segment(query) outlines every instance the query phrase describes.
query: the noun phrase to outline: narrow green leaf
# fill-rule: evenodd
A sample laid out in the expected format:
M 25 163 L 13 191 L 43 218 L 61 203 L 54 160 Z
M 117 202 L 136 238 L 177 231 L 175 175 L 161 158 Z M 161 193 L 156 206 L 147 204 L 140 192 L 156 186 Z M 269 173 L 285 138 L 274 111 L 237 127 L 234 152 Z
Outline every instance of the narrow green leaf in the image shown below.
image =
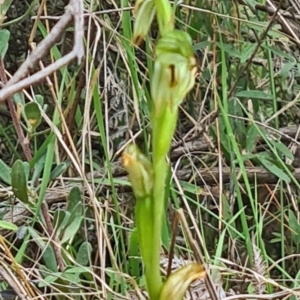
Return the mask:
M 300 74 L 300 63 L 298 63 L 296 64 L 297 68 L 298 72 L 297 71 L 297 76 L 299 76 Z
M 66 225 L 67 225 L 71 214 L 67 211 L 60 209 L 59 209 L 55 211 L 53 223 L 53 227 L 56 228 L 56 233 L 57 237 L 60 237 L 61 233 L 64 229 Z
M 62 244 L 70 240 L 78 231 L 81 225 L 81 224 L 83 217 L 81 216 L 76 216 L 70 224 L 68 224 L 64 231 L 63 236 L 61 240 L 61 244 Z
M 229 101 L 228 102 L 228 113 L 234 116 L 237 116 L 237 118 L 230 118 L 230 122 L 232 129 L 235 133 L 236 138 L 239 143 L 243 143 L 243 147 L 244 146 L 246 127 L 245 129 L 245 124 L 244 120 L 240 119 L 244 116 L 244 114 L 243 110 L 239 101 L 237 101 L 237 98 L 234 98 Z
M 235 48 L 231 43 L 230 45 L 226 44 L 217 43 L 217 46 L 224 48 L 223 49 L 226 53 L 230 54 L 230 56 L 239 58 L 241 57 L 241 53 L 239 49 Z
M 42 251 L 43 259 L 47 268 L 53 272 L 58 272 L 56 258 L 52 246 L 44 241 L 43 238 L 41 238 L 39 234 L 34 228 L 30 227 L 28 227 L 28 231 L 30 234 L 34 242 L 39 246 Z
M 61 174 L 65 172 L 70 165 L 71 163 L 71 161 L 66 161 L 59 164 L 59 165 L 55 167 L 53 171 L 51 172 L 50 177 L 51 180 L 55 179 L 61 175 Z
M 23 226 L 25 225 L 21 226 L 20 226 L 17 231 L 16 234 L 17 239 L 23 240 L 28 231 L 27 226 Z
M 226 130 L 223 116 L 220 116 L 219 121 L 220 121 L 219 126 L 220 124 L 219 134 L 220 132 L 220 139 L 223 152 L 225 157 L 228 158 L 230 157 L 231 149 L 230 139 L 226 133 Z M 212 126 L 210 130 L 211 134 L 216 141 L 218 135 L 215 126 Z
M 8 48 L 8 44 L 10 36 L 10 32 L 8 31 L 9 30 L 4 29 L 0 30 L 0 58 L 3 59 L 4 59 L 6 53 Z
M 81 224 L 83 217 L 83 209 L 81 201 L 81 192 L 79 188 L 78 187 L 74 187 L 70 192 L 69 197 L 69 201 L 68 212 L 70 215 L 68 222 L 63 231 L 62 236 L 61 243 L 65 243 L 66 242 L 74 236 L 78 231 L 81 225 Z
M 288 210 L 289 225 L 290 227 L 294 232 L 292 232 L 292 238 L 296 245 L 299 245 L 300 243 L 300 228 L 299 223 L 293 211 L 292 210 Z
M 268 25 L 269 23 L 266 21 L 262 21 L 258 23 L 256 22 L 249 22 L 245 28 L 244 26 L 245 30 L 247 27 L 251 29 L 253 29 L 258 33 L 262 33 Z M 277 24 L 279 25 L 274 25 L 271 30 L 268 31 L 268 36 L 269 36 L 275 39 L 279 39 L 283 38 L 283 33 L 280 32 L 280 27 L 281 25 Z M 248 28 L 246 32 L 250 32 Z M 261 44 L 262 48 L 264 45 L 265 44 Z
M 262 157 L 258 156 L 258 157 L 260 161 L 267 170 L 269 170 L 269 171 L 280 179 L 286 182 L 286 183 L 290 183 L 291 180 L 290 179 L 286 173 L 274 164 L 272 163 L 268 160 Z
M 250 153 L 251 154 L 244 154 L 242 157 L 243 161 L 247 161 L 255 159 L 258 157 L 258 154 L 254 154 Z M 237 163 L 236 159 L 234 162 Z
M 52 245 L 48 244 L 44 250 L 43 253 L 43 259 L 47 268 L 48 268 L 52 271 L 56 272 L 57 270 L 57 263 L 53 248 L 52 249 Z
M 194 51 L 198 50 L 202 50 L 209 46 L 211 46 L 212 43 L 208 41 L 204 41 L 202 42 L 196 43 L 193 45 L 193 49 Z
M 85 268 L 83 267 L 85 266 L 79 266 L 75 267 L 68 267 L 64 270 L 64 274 L 69 273 L 77 273 L 79 274 L 84 273 L 89 269 Z
M 244 47 L 242 52 L 241 55 L 241 63 L 244 63 L 249 59 L 253 52 L 256 47 L 256 44 L 254 43 L 250 43 L 245 47 Z
M 22 92 L 18 92 L 20 93 L 15 93 L 12 97 L 15 104 L 21 106 L 23 108 L 25 104 L 25 100 L 24 93 Z
M 14 224 L 10 222 L 5 221 L 1 221 L 0 219 L 0 228 L 8 230 L 17 231 L 18 229 L 18 227 Z
M 247 131 L 246 138 L 246 150 L 250 153 L 252 153 L 256 146 L 256 142 L 259 137 L 259 131 L 258 131 L 256 126 L 252 124 L 248 129 Z
M 80 204 L 82 200 L 81 197 L 81 192 L 79 188 L 77 187 L 73 187 L 70 192 L 68 198 L 68 211 L 71 213 L 77 206 L 79 202 Z
M 48 286 L 56 281 L 61 275 L 59 272 L 57 275 L 52 274 L 48 276 L 46 276 L 43 280 L 39 281 L 38 286 L 40 288 L 42 288 Z
M 44 104 L 44 99 L 43 95 L 37 94 L 36 93 L 35 98 L 36 101 L 42 108 Z
M 24 18 L 21 18 L 26 15 L 26 13 L 22 16 L 15 18 L 11 20 L 6 23 L 4 22 L 7 21 L 6 16 L 7 16 L 7 12 L 9 9 L 13 1 L 14 0 L 1 0 L 0 3 L 0 28 L 3 26 L 8 26 L 13 23 L 17 23 L 15 22 L 20 21 Z M 15 8 L 13 8 L 12 10 L 13 12 Z M 0 39 L 0 43 L 1 45 L 1 41 Z M 35 4 L 34 1 L 33 4 Z M 15 2 L 14 3 L 15 5 Z
M 44 155 L 35 163 L 34 167 L 34 171 L 31 177 L 31 182 L 34 183 L 40 178 L 42 170 L 44 169 L 45 163 L 46 155 Z M 30 168 L 30 165 L 29 166 Z
M 4 182 L 9 185 L 11 185 L 11 168 L 7 165 L 0 159 L 0 179 Z
M 288 158 L 292 160 L 294 160 L 294 156 L 288 147 L 281 142 L 282 141 L 269 140 L 270 143 L 282 154 Z
M 21 160 L 17 160 L 14 164 L 12 168 L 11 175 L 11 182 L 13 191 L 15 196 L 20 200 L 25 203 L 29 202 L 28 198 L 27 185 L 27 177 L 25 172 L 27 172 L 25 165 Z
M 283 51 L 278 48 L 273 46 L 269 46 L 269 45 L 265 43 L 264 42 L 261 46 L 266 49 L 271 51 L 272 53 L 276 54 L 281 57 L 284 58 L 285 58 L 290 61 L 293 61 L 294 59 L 294 57 L 286 51 Z
M 80 280 L 80 273 L 76 272 L 78 273 L 64 272 L 63 274 L 63 278 L 73 284 L 75 284 L 79 282 Z
M 258 157 L 260 160 L 261 158 L 265 159 L 270 160 L 272 156 L 270 152 L 266 151 L 262 151 L 258 153 L 257 152 L 256 157 Z
M 238 97 L 251 98 L 255 99 L 268 100 L 272 100 L 273 98 L 271 94 L 268 94 L 264 92 L 256 90 L 246 90 L 244 91 L 240 91 L 235 95 Z
M 190 183 L 185 181 L 180 181 L 180 184 L 184 191 L 198 195 L 199 195 L 203 192 L 203 188 L 196 185 L 194 183 Z
M 280 71 L 279 75 L 285 78 L 288 76 L 289 76 L 289 72 L 296 66 L 296 62 L 288 62 L 290 63 L 286 63 L 282 68 Z
M 229 222 L 233 220 L 233 216 L 231 207 L 230 206 L 228 199 L 225 195 L 222 195 L 223 210 L 223 214 L 224 220 Z
M 254 0 L 245 0 L 245 1 L 251 8 L 255 9 L 255 7 L 256 1 Z
M 83 208 L 82 203 L 78 203 L 76 207 L 75 206 L 71 213 L 69 212 L 67 213 L 70 213 L 70 217 L 68 222 L 67 225 L 67 226 L 72 223 L 75 218 L 82 217 L 83 215 Z

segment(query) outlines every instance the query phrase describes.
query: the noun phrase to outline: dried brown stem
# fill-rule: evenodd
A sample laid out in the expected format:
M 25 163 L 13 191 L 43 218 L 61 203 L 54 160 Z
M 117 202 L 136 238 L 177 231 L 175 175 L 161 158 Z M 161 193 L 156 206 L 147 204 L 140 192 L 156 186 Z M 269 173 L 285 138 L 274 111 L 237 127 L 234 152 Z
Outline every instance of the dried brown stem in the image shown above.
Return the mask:
M 64 15 L 60 19 L 47 36 L 28 57 L 11 79 L 6 83 L 0 92 L 0 102 L 17 92 L 35 83 L 39 82 L 63 66 L 67 64 L 77 57 L 80 62 L 84 55 L 83 34 L 83 5 L 81 0 L 70 0 L 70 3 Z M 46 55 L 54 44 L 59 40 L 70 22 L 73 18 L 75 23 L 74 38 L 74 46 L 72 51 L 44 69 L 27 78 L 25 78 L 33 67 Z
M 172 146 L 172 150 L 170 154 L 172 161 L 175 161 L 179 157 L 188 153 L 195 152 L 215 152 L 211 145 L 214 145 L 213 140 L 210 141 L 203 137 L 201 137 L 191 141 L 186 141 L 177 143 Z M 291 126 L 280 128 L 279 130 L 269 127 L 267 130 L 269 135 L 274 136 L 281 140 L 283 142 L 291 142 L 300 145 L 300 141 L 294 140 L 298 130 L 298 125 L 291 125 Z M 259 138 L 256 144 L 264 143 L 264 138 Z M 182 146 L 180 145 L 185 144 Z
M 61 255 L 60 247 L 55 234 L 52 224 L 48 209 L 47 205 L 44 201 L 41 205 L 41 209 L 47 228 L 48 233 L 51 238 L 54 251 L 55 255 L 58 265 L 60 271 L 63 271 L 65 267 L 65 264 Z
M 19 118 L 18 119 L 17 113 L 14 102 L 13 101 L 11 97 L 8 97 L 6 101 L 13 123 L 15 129 L 24 154 L 26 158 L 27 161 L 30 161 L 32 157 L 28 141 L 27 140 L 24 135 Z M 2 59 L 0 59 L 0 79 L 5 85 L 7 82 L 7 76 L 6 76 L 4 63 Z

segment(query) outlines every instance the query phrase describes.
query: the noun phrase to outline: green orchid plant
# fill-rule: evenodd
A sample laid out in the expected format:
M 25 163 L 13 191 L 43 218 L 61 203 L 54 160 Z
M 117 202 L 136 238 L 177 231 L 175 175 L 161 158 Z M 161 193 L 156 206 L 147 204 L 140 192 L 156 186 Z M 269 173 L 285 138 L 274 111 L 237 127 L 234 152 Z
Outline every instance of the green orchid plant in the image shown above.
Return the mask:
M 177 300 L 182 299 L 190 283 L 197 278 L 206 276 L 202 265 L 195 263 L 187 265 L 170 275 L 164 283 L 160 271 L 161 234 L 162 230 L 162 222 L 165 215 L 164 207 L 165 195 L 165 185 L 168 167 L 166 158 L 170 149 L 171 143 L 174 133 L 178 116 L 178 109 L 186 95 L 194 86 L 196 70 L 196 62 L 192 47 L 192 39 L 186 32 L 174 29 L 174 15 L 173 10 L 168 0 L 137 0 L 134 10 L 135 20 L 133 38 L 133 43 L 137 45 L 146 37 L 155 15 L 159 26 L 160 38 L 156 44 L 155 51 L 154 73 L 151 79 L 151 96 L 153 106 L 150 117 L 152 128 L 152 161 L 148 158 L 133 144 L 129 145 L 125 150 L 122 157 L 122 162 L 128 174 L 136 198 L 135 213 L 135 222 L 138 234 L 140 252 L 143 262 L 148 293 L 151 300 L 161 300 L 170 299 Z

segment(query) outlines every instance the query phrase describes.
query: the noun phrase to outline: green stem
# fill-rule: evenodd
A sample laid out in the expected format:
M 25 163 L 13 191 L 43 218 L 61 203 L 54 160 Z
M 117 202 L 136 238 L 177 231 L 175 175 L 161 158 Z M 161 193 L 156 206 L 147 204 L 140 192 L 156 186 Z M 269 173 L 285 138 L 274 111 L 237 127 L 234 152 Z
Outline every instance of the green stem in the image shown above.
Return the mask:
M 152 144 L 153 146 L 153 160 L 154 182 L 152 193 L 152 216 L 153 220 L 152 227 L 152 241 L 147 245 L 151 246 L 151 258 L 150 269 L 146 270 L 145 274 L 148 286 L 148 290 L 151 300 L 158 300 L 162 286 L 162 280 L 160 272 L 160 255 L 161 247 L 162 219 L 165 215 L 164 213 L 165 183 L 168 170 L 168 166 L 166 160 L 166 156 L 169 150 L 176 124 L 177 118 L 177 112 L 171 114 L 167 107 L 161 116 L 152 116 L 153 132 Z
M 160 271 L 160 261 L 161 241 L 162 223 L 162 219 L 164 215 L 164 205 L 165 187 L 165 183 L 167 171 L 167 164 L 164 156 L 158 161 L 154 162 L 154 173 L 155 178 L 153 190 L 153 225 L 152 258 L 152 271 L 157 279 L 157 286 L 153 291 L 154 295 L 150 298 L 154 300 L 158 299 L 162 285 L 162 281 Z
M 151 299 L 155 300 L 159 298 L 160 291 L 162 286 L 162 282 L 160 274 L 159 261 L 159 256 L 152 254 L 157 253 L 157 245 L 153 243 L 155 241 L 153 227 L 154 229 L 153 212 L 153 199 L 150 197 L 141 199 L 137 199 L 135 208 L 136 224 L 138 231 L 139 241 L 141 254 L 145 270 L 145 276 L 150 298 Z
M 161 35 L 162 36 L 171 31 L 174 29 L 174 20 L 172 8 L 170 4 L 169 0 L 155 0 L 155 4 L 157 13 L 157 18 L 159 26 L 159 30 Z

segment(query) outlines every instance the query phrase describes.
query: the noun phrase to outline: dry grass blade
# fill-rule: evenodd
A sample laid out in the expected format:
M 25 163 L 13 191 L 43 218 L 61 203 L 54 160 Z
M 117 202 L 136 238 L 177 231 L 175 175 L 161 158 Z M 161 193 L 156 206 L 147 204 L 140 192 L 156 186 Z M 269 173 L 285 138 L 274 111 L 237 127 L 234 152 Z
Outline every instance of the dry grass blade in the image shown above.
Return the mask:
M 11 253 L 0 234 L 0 248 L 2 248 L 4 255 L 0 255 L 0 274 L 6 284 L 8 284 L 20 298 L 20 299 L 24 300 L 31 299 L 36 296 L 36 292 L 34 287 L 32 287 L 25 277 L 22 270 L 17 263 Z M 13 268 L 9 265 L 12 264 L 14 271 L 11 269 Z M 10 261 L 10 263 L 7 262 Z
M 259 274 L 262 276 L 266 276 L 266 269 L 265 264 L 261 255 L 260 249 L 257 247 L 254 235 L 252 238 L 253 252 L 254 253 L 253 262 L 254 270 Z M 266 287 L 266 286 L 265 282 L 262 282 L 254 279 L 253 284 L 256 294 L 260 295 L 261 294 L 265 293 Z

